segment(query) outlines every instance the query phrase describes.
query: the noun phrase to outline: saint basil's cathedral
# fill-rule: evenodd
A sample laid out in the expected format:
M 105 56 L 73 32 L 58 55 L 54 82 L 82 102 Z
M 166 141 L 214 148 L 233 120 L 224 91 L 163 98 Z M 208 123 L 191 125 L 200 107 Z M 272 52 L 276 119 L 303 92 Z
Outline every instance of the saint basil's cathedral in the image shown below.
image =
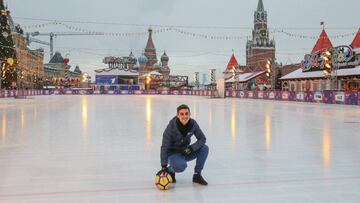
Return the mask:
M 143 53 L 137 59 L 131 51 L 128 57 L 105 57 L 103 61 L 104 63 L 109 65 L 109 68 L 95 70 L 96 76 L 96 85 L 102 89 L 111 90 L 119 89 L 122 90 L 157 89 L 171 86 L 186 86 L 188 82 L 187 76 L 170 76 L 170 69 L 168 65 L 169 58 L 165 51 L 163 53 L 160 59 L 160 64 L 158 61 L 156 51 L 152 37 L 152 28 L 148 28 L 148 39 Z

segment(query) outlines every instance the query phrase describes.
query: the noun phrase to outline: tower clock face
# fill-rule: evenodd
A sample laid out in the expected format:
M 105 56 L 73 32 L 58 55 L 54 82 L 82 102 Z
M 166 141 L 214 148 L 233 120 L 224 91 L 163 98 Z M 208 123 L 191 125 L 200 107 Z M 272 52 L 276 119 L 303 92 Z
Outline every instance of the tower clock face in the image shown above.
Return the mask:
M 262 29 L 260 30 L 260 34 L 262 37 L 266 37 L 267 32 L 266 29 Z

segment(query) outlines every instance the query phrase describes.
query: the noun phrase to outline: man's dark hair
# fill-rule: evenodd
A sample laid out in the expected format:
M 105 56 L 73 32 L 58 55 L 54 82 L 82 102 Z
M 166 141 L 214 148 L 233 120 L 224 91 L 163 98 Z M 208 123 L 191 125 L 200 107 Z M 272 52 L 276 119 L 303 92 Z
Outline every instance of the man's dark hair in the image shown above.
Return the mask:
M 185 104 L 183 104 L 177 107 L 177 114 L 180 110 L 184 109 L 188 109 L 189 113 L 190 112 L 190 108 Z

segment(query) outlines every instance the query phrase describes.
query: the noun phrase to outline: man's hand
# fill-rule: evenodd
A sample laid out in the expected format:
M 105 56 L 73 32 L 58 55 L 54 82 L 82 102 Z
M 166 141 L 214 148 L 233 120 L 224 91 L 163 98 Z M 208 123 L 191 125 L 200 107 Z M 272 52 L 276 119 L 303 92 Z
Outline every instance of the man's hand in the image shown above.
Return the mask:
M 192 153 L 193 151 L 191 147 L 192 146 L 187 146 L 189 147 L 184 148 L 181 153 L 185 156 L 186 156 Z
M 159 175 L 163 173 L 169 173 L 169 171 L 167 167 L 167 165 L 163 165 L 162 167 L 161 165 L 161 170 L 156 174 Z

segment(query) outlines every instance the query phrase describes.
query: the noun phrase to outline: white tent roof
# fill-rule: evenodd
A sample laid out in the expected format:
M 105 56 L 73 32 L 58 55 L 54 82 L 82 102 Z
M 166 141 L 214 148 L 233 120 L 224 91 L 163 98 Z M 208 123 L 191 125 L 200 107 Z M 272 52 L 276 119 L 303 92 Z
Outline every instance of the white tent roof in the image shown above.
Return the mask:
M 148 74 L 153 75 L 162 75 L 162 74 L 155 70 L 153 71 L 152 71 Z
M 299 79 L 319 78 L 323 78 L 324 76 L 323 72 L 321 71 L 316 71 L 302 72 L 302 69 L 300 68 L 280 78 L 280 80 Z M 354 68 L 338 69 L 337 72 L 337 76 L 345 76 L 360 75 L 360 66 L 357 66 Z M 335 75 L 335 71 L 331 72 L 332 75 Z
M 232 78 L 225 81 L 227 82 L 245 82 L 264 73 L 267 71 L 256 71 L 258 72 L 253 72 L 245 73 L 237 75 L 238 79 Z

